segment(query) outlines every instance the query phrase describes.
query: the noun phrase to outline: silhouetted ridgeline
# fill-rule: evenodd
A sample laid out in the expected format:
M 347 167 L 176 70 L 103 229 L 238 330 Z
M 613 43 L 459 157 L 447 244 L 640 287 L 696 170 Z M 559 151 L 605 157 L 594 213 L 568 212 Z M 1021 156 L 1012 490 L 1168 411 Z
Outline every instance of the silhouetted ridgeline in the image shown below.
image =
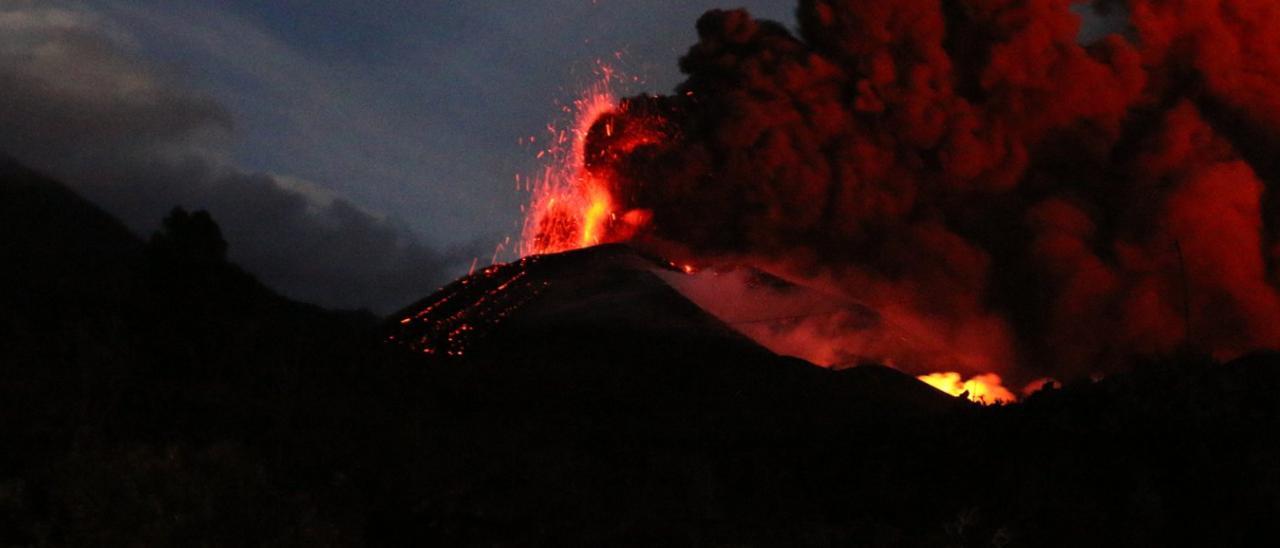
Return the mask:
M 146 243 L 66 188 L 4 160 L 0 165 L 0 545 L 139 545 L 683 544 L 931 546 L 1235 545 L 1276 536 L 1280 501 L 1280 359 L 1264 354 L 1224 366 L 1185 357 L 1147 366 L 1097 382 L 1078 382 L 1008 407 L 980 408 L 927 392 L 892 370 L 872 367 L 834 373 L 770 353 L 719 329 L 700 310 L 630 268 L 625 249 L 605 248 L 545 258 L 526 276 L 551 284 L 527 315 L 492 329 L 463 359 L 432 358 L 382 341 L 399 317 L 382 322 L 368 314 L 327 311 L 280 297 L 225 260 L 226 247 L 215 222 L 203 213 L 176 210 Z M 423 305 L 447 295 L 476 300 L 479 291 L 455 284 Z M 666 322 L 624 322 L 637 316 Z

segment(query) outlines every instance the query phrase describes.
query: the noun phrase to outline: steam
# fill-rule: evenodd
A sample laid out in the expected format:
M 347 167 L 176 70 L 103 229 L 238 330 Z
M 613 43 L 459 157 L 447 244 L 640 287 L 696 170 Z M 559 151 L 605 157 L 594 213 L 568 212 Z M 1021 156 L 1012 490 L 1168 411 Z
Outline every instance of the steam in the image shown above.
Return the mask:
M 1133 0 L 1096 6 L 1128 13 L 1128 30 L 1081 45 L 1080 21 L 1069 0 L 802 0 L 798 9 L 798 37 L 776 23 L 756 20 L 744 11 L 711 11 L 698 20 L 699 41 L 680 62 L 688 78 L 671 96 L 631 98 L 598 122 L 587 144 L 587 167 L 608 183 L 617 209 L 651 215 L 643 241 L 669 241 L 697 256 L 732 254 L 784 265 L 791 274 L 819 279 L 824 290 L 875 311 L 899 332 L 922 333 L 965 374 L 996 372 L 1023 381 L 1050 375 L 1061 378 L 1114 370 L 1139 357 L 1196 349 L 1225 359 L 1254 349 L 1280 347 L 1280 161 L 1273 157 L 1280 130 L 1280 4 L 1245 0 Z M 804 333 L 867 333 L 835 326 L 807 328 Z M 614 143 L 637 141 L 627 132 L 646 132 L 642 145 L 619 148 Z

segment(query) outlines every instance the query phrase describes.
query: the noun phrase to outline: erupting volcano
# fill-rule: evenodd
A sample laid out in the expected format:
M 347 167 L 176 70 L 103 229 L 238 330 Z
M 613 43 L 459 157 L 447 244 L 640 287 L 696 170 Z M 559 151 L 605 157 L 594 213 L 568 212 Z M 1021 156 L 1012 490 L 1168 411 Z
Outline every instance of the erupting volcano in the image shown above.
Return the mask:
M 710 11 L 697 22 L 699 40 L 679 62 L 688 79 L 671 94 L 614 100 L 605 83 L 578 102 L 576 126 L 557 140 L 556 161 L 535 187 L 524 235 L 524 253 L 543 253 L 621 241 L 681 264 L 751 266 L 821 291 L 850 307 L 875 311 L 877 323 L 851 330 L 825 309 L 787 329 L 755 337 L 767 346 L 810 359 L 844 347 L 846 362 L 884 362 L 939 385 L 983 386 L 989 399 L 1012 399 L 999 378 L 1021 385 L 1109 374 L 1151 357 L 1196 353 L 1223 360 L 1280 345 L 1280 167 L 1273 154 L 1280 137 L 1280 5 L 1259 0 L 1127 0 L 1082 4 L 1066 0 L 914 0 L 908 1 L 802 0 L 797 33 L 742 11 Z M 1080 11 L 1103 11 L 1121 24 L 1111 33 L 1081 33 Z
M 389 316 L 298 301 L 272 286 L 296 273 L 321 290 L 410 302 L 475 255 L 469 246 L 438 250 L 354 202 L 356 178 L 339 189 L 223 164 L 221 102 L 169 88 L 174 71 L 145 69 L 131 51 L 155 46 L 116 31 L 115 23 L 199 39 L 162 56 L 176 61 L 244 35 L 231 51 L 306 61 L 230 106 L 294 115 L 309 106 L 335 106 L 341 127 L 313 119 L 268 131 L 286 155 L 346 174 L 345 159 L 316 157 L 311 131 L 336 126 L 382 174 L 435 158 L 447 203 L 415 210 L 447 241 L 493 229 L 468 207 L 501 199 L 469 184 L 505 169 L 500 152 L 471 149 L 526 130 L 527 98 L 546 82 L 542 73 L 549 48 L 588 56 L 570 25 L 644 41 L 696 2 L 389 2 L 372 11 L 335 2 L 292 2 L 272 14 L 351 13 L 336 29 L 400 55 L 406 41 L 369 39 L 413 4 L 424 20 L 393 21 L 413 39 L 458 56 L 407 55 L 407 64 L 431 59 L 432 77 L 399 81 L 387 57 L 350 52 L 314 64 L 301 36 L 277 36 L 252 23 L 182 1 L 201 24 L 164 29 L 169 10 L 80 9 L 121 2 L 0 2 L 0 120 L 0 173 L 0 545 L 631 546 L 829 546 L 902 547 L 1257 546 L 1280 534 L 1280 175 L 1280 1 L 1259 0 L 800 0 L 794 29 L 738 11 L 709 11 L 696 22 L 698 40 L 678 62 L 686 78 L 667 95 L 624 96 L 635 80 L 609 68 L 536 140 L 545 169 L 515 182 L 529 197 L 516 245 Z M 188 196 L 148 239 L 74 189 L 123 205 Z M 390 101 L 359 117 L 358 99 L 422 88 L 436 110 L 416 112 Z M 95 176 L 66 185 L 17 158 L 46 146 L 35 160 Z M 338 87 L 321 87 L 289 106 L 273 90 L 312 89 L 325 67 L 343 70 Z M 377 138 L 389 122 L 429 141 Z M 225 56 L 192 65 L 224 73 Z M 187 126 L 188 110 L 218 124 Z M 179 178 L 191 178 L 189 192 L 168 193 Z M 485 170 L 455 160 L 466 149 Z M 111 186 L 133 173 L 139 186 Z

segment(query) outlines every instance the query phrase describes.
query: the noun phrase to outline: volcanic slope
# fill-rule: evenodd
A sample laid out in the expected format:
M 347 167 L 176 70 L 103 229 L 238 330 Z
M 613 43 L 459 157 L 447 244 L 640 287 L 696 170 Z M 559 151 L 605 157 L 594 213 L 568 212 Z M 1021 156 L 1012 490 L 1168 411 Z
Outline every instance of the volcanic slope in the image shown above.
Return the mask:
M 466 496 L 402 488 L 390 490 L 381 528 L 411 537 L 494 542 L 539 531 L 537 538 L 585 543 L 696 544 L 696 538 L 743 545 L 824 545 L 822 538 L 869 546 L 1074 546 L 1124 539 L 1134 545 L 1167 545 L 1175 539 L 1234 539 L 1275 529 L 1259 516 L 1276 506 L 1275 443 L 1269 435 L 1277 420 L 1275 356 L 1221 366 L 1184 357 L 1097 382 L 1084 381 L 1039 393 L 1016 405 L 984 407 L 949 398 L 896 371 L 872 365 L 833 371 L 771 353 L 691 302 L 663 279 L 680 274 L 664 261 L 650 259 L 625 246 L 613 245 L 527 259 L 479 271 L 389 318 L 383 339 L 418 358 L 433 378 L 422 386 L 431 407 L 423 456 L 391 474 L 413 477 L 419 485 L 446 485 Z M 423 524 L 444 515 L 452 530 Z
M 644 255 L 625 245 L 612 244 L 553 255 L 531 256 L 509 264 L 492 266 L 458 281 L 392 316 L 385 340 L 416 353 L 453 358 L 462 367 L 503 372 L 494 376 L 513 390 L 505 396 L 521 400 L 531 385 L 563 402 L 594 403 L 592 415 L 608 411 L 653 415 L 676 427 L 702 429 L 706 435 L 759 434 L 762 426 L 780 434 L 810 431 L 814 421 L 828 422 L 830 412 L 850 420 L 872 420 L 880 416 L 928 416 L 962 404 L 906 375 L 885 367 L 869 366 L 833 371 L 767 350 L 695 304 L 663 279 L 681 272 L 664 261 Z

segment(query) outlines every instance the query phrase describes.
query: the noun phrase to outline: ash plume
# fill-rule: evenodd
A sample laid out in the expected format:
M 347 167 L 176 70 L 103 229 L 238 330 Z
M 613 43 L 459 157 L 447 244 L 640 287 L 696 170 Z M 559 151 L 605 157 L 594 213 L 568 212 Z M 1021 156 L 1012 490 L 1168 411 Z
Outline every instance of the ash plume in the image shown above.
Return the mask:
M 742 11 L 710 11 L 697 22 L 699 41 L 679 62 L 688 79 L 670 96 L 634 96 L 595 124 L 587 144 L 587 167 L 609 181 L 619 211 L 642 210 L 652 214 L 645 237 L 676 244 L 696 255 L 752 256 L 812 275 L 872 308 L 890 308 L 956 350 L 955 368 L 971 373 L 997 371 L 1023 381 L 1046 375 L 1069 377 L 1114 370 L 1139 357 L 1194 350 L 1225 358 L 1280 345 L 1280 159 L 1280 5 L 1263 0 L 1137 0 L 1105 2 L 1083 8 L 1127 14 L 1126 31 L 1081 44 L 1081 20 L 1069 0 L 801 0 L 796 33 Z

